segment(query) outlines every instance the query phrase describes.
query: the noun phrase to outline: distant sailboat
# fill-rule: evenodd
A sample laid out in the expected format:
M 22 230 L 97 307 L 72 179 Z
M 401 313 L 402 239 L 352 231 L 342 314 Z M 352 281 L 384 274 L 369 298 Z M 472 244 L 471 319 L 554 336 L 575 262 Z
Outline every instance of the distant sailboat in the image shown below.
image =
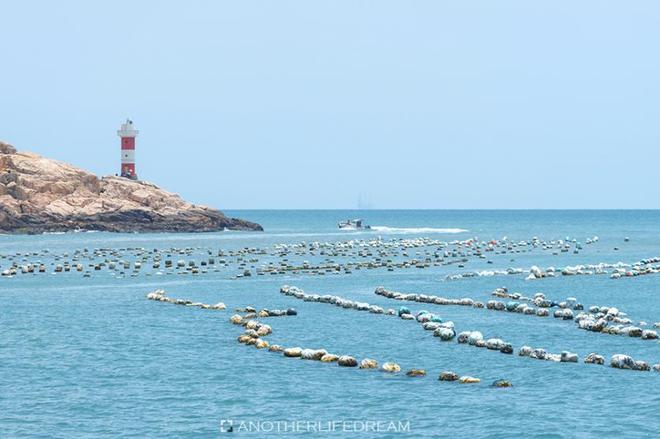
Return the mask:
M 369 197 L 363 197 L 363 194 L 360 193 L 358 196 L 357 207 L 360 210 L 374 209 L 372 204 L 369 200 Z

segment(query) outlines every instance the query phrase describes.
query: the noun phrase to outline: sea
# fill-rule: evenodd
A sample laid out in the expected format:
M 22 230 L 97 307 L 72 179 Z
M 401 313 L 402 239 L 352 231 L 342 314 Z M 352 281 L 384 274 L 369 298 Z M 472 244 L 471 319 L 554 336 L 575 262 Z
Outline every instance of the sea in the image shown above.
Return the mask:
M 610 356 L 621 353 L 652 364 L 660 363 L 660 342 L 579 330 L 571 320 L 535 316 L 473 308 L 398 301 L 373 294 L 377 287 L 403 292 L 488 301 L 498 286 L 529 297 L 539 292 L 557 301 L 572 297 L 585 306 L 615 307 L 647 330 L 660 320 L 660 273 L 611 279 L 611 271 L 527 280 L 532 265 L 540 268 L 622 263 L 626 266 L 660 255 L 660 210 L 245 210 L 225 213 L 260 223 L 265 231 L 171 234 L 74 233 L 0 237 L 0 272 L 15 264 L 44 263 L 45 273 L 20 273 L 0 277 L 0 438 L 93 438 L 342 437 L 489 438 L 658 437 L 660 433 L 660 372 L 624 370 L 609 367 Z M 410 248 L 395 258 L 424 260 L 426 250 L 442 252 L 459 242 L 530 242 L 534 237 L 549 248 L 513 245 L 511 250 L 423 268 L 380 268 L 318 273 L 301 270 L 258 276 L 259 269 L 286 259 L 289 264 L 362 261 L 389 255 L 355 256 L 329 255 L 321 249 L 342 245 L 368 249 L 376 243 L 410 243 L 421 238 L 432 246 Z M 396 362 L 403 371 L 394 374 L 292 358 L 236 342 L 243 329 L 229 321 L 235 309 L 247 306 L 270 309 L 296 308 L 298 315 L 257 319 L 273 328 L 267 340 L 285 347 L 322 348 L 332 353 Z M 501 338 L 515 347 L 513 356 L 453 341 L 443 342 L 415 321 L 301 300 L 279 293 L 283 285 L 295 286 L 310 294 L 329 294 L 394 309 L 426 310 L 454 323 L 457 331 L 481 331 L 485 338 Z M 113 251 L 131 267 L 94 269 L 84 257 L 84 271 L 55 272 L 55 266 L 77 255 L 94 255 L 95 250 Z M 200 270 L 153 268 L 150 261 L 135 271 L 135 254 L 155 252 L 176 261 L 193 262 Z M 579 363 L 544 361 L 518 356 L 518 349 L 525 345 L 555 353 L 569 351 L 579 354 Z M 227 306 L 227 310 L 209 310 L 146 300 L 146 293 L 162 288 L 171 297 Z M 475 385 L 437 380 L 442 370 L 480 378 Z M 338 221 L 361 217 L 371 230 L 338 230 Z M 606 365 L 584 364 L 583 358 L 592 351 L 604 356 Z M 274 254 L 281 249 L 319 248 L 308 254 Z M 411 368 L 426 369 L 426 377 L 409 377 L 404 373 Z M 494 388 L 490 384 L 499 378 L 511 381 L 511 388 Z M 510 268 L 523 270 L 513 274 L 498 274 Z M 214 257 L 214 267 L 199 265 Z M 243 248 L 245 257 L 230 256 Z

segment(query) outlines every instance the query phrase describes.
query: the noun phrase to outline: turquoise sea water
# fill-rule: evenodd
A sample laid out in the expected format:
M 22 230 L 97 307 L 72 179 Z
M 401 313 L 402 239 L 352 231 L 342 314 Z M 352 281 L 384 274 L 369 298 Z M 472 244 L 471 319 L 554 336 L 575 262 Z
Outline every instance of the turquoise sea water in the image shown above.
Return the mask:
M 487 301 L 493 288 L 504 286 L 529 296 L 541 291 L 554 300 L 573 296 L 585 305 L 617 306 L 635 321 L 660 322 L 660 274 L 610 280 L 608 275 L 570 276 L 527 281 L 525 275 L 474 277 L 448 281 L 445 276 L 470 271 L 625 262 L 660 256 L 660 211 L 239 211 L 226 213 L 262 223 L 264 233 L 154 234 L 83 233 L 33 236 L 0 236 L 0 271 L 15 262 L 41 260 L 48 268 L 47 273 L 0 277 L 0 437 L 178 437 L 267 436 L 271 432 L 221 432 L 221 426 L 244 422 L 293 421 L 324 423 L 342 421 L 403 422 L 408 431 L 377 434 L 384 437 L 657 437 L 660 431 L 660 373 L 621 370 L 581 363 L 586 353 L 599 352 L 608 360 L 612 354 L 623 353 L 652 364 L 660 363 L 660 342 L 580 331 L 573 322 L 462 307 L 400 302 L 374 295 L 377 285 L 399 291 Z M 257 263 L 246 262 L 254 276 L 235 279 L 244 270 L 235 264 L 195 276 L 160 274 L 147 263 L 137 275 L 92 269 L 89 278 L 78 272 L 52 273 L 56 255 L 87 249 L 155 249 L 190 248 L 190 254 L 172 253 L 172 260 L 200 261 L 217 252 L 248 247 L 270 248 L 282 244 L 375 239 L 385 240 L 427 237 L 448 242 L 476 237 L 482 240 L 507 238 L 513 242 L 537 237 L 542 240 L 575 239 L 584 245 L 578 254 L 536 250 L 524 253 L 490 254 L 485 259 L 471 258 L 461 267 L 455 264 L 427 268 L 356 270 L 349 274 L 296 274 L 255 276 L 254 269 L 279 258 L 259 254 Z M 415 311 L 426 309 L 456 323 L 456 331 L 480 330 L 486 338 L 499 337 L 513 344 L 515 350 L 525 344 L 555 353 L 566 350 L 580 354 L 579 364 L 534 360 L 440 340 L 414 322 L 317 303 L 304 302 L 278 293 L 283 284 L 298 286 L 309 293 L 332 294 L 389 308 L 405 305 Z M 293 359 L 235 342 L 242 329 L 228 322 L 234 308 L 247 305 L 263 308 L 297 308 L 298 316 L 262 319 L 274 329 L 268 340 L 285 346 L 299 346 L 399 363 L 404 371 L 414 367 L 428 370 L 424 379 Z M 224 302 L 229 309 L 220 312 L 147 301 L 145 294 L 161 287 L 171 296 L 209 303 Z M 436 380 L 442 369 L 482 378 L 481 384 L 463 385 Z M 370 232 L 339 231 L 336 221 L 360 216 L 377 229 Z M 513 381 L 514 388 L 496 390 L 488 385 L 499 377 Z M 290 262 L 321 261 L 328 256 L 288 256 Z M 364 433 L 340 430 L 322 435 L 347 438 Z M 47 248 L 52 256 L 29 255 Z M 595 235 L 600 239 L 595 244 L 584 244 Z

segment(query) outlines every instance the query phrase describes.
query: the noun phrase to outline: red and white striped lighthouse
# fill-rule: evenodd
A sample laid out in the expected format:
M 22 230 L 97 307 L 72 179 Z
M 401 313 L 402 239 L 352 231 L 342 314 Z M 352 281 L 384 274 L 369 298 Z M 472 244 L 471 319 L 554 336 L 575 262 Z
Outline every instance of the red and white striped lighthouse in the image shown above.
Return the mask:
M 138 130 L 134 129 L 132 120 L 128 119 L 123 123 L 117 133 L 121 138 L 121 169 L 120 176 L 136 180 L 137 180 L 137 176 L 135 168 L 135 138 L 139 132 Z

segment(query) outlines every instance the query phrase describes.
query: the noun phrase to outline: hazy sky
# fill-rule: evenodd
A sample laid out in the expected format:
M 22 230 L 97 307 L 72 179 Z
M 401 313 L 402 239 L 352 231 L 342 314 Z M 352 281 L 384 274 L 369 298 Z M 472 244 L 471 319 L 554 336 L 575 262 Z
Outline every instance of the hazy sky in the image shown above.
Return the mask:
M 137 1 L 1 1 L 0 6 L 0 137 L 19 148 L 72 163 L 102 175 L 118 173 L 120 155 L 116 130 L 128 115 L 142 132 L 137 140 L 137 169 L 139 176 L 194 201 L 220 208 L 355 208 L 359 196 L 376 208 L 554 208 L 637 207 L 660 208 L 660 2 L 654 1 L 258 1 Z

